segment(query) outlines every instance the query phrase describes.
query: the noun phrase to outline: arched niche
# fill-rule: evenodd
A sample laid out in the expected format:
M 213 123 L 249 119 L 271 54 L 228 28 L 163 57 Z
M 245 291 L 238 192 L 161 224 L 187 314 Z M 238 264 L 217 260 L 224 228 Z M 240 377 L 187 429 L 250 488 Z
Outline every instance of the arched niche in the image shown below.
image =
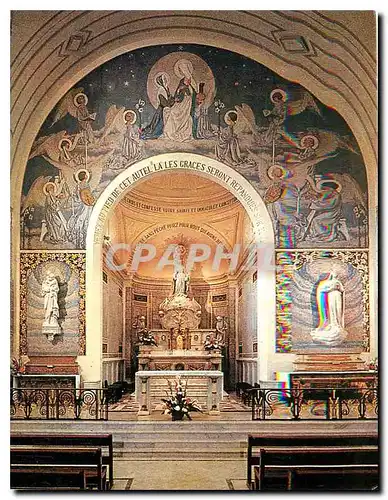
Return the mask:
M 167 175 L 172 165 L 175 170 L 189 170 L 220 184 L 237 198 L 245 209 L 252 223 L 259 254 L 257 261 L 257 314 L 258 336 L 258 380 L 267 380 L 272 377 L 269 371 L 269 363 L 275 351 L 276 307 L 274 256 L 274 235 L 272 222 L 264 202 L 249 182 L 232 168 L 213 159 L 190 153 L 170 153 L 156 156 L 143 160 L 129 167 L 114 179 L 101 194 L 93 209 L 88 228 L 86 248 L 86 294 L 87 298 L 86 313 L 86 355 L 78 358 L 84 380 L 88 383 L 101 381 L 102 333 L 102 275 L 103 241 L 105 225 L 115 206 L 125 194 L 130 196 L 130 190 L 143 180 L 153 175 Z M 276 369 L 272 364 L 271 372 Z M 293 358 L 292 354 L 286 357 Z

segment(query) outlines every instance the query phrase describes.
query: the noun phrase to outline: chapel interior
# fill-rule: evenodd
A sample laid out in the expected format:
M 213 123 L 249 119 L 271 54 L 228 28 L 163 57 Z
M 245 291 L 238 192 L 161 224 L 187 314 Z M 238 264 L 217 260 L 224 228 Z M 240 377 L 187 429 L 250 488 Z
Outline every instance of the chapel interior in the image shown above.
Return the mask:
M 367 11 L 11 11 L 11 321 L 10 346 L 11 488 L 23 490 L 269 490 L 284 491 L 379 490 L 378 420 L 379 392 L 377 298 L 377 162 L 376 13 Z

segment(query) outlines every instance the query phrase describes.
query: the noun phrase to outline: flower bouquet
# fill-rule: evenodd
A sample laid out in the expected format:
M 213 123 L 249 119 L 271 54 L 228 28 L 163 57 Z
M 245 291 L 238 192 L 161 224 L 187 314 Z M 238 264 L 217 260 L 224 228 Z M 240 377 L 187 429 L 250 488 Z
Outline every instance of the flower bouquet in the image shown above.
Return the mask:
M 197 401 L 186 397 L 187 381 L 184 390 L 181 381 L 181 377 L 177 375 L 176 379 L 174 392 L 170 381 L 168 381 L 170 392 L 170 396 L 167 398 L 162 398 L 164 405 L 164 409 L 163 414 L 171 414 L 173 421 L 178 420 L 182 420 L 186 416 L 189 420 L 193 420 L 192 419 L 189 412 L 194 411 L 202 412 L 201 408 Z

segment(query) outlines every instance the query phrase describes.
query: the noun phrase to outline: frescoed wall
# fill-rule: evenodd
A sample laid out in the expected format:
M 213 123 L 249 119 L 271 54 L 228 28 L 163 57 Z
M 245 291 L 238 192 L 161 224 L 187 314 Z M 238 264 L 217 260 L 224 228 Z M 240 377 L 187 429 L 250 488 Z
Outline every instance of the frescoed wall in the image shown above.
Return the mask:
M 83 12 L 77 19 L 73 13 L 55 13 L 55 33 L 47 37 L 54 21 L 38 23 L 35 35 L 13 45 L 12 121 L 13 155 L 12 221 L 13 240 L 12 301 L 14 309 L 13 354 L 78 354 L 82 377 L 98 387 L 101 344 L 109 344 L 109 337 L 101 334 L 95 344 L 91 324 L 85 326 L 85 261 L 90 250 L 85 242 L 89 221 L 98 199 L 114 179 L 132 165 L 162 153 L 183 153 L 188 155 L 187 169 L 200 174 L 200 165 L 190 161 L 189 154 L 197 154 L 231 167 L 251 184 L 265 203 L 273 223 L 276 252 L 276 331 L 261 331 L 246 337 L 247 352 L 266 357 L 268 363 L 263 372 L 292 371 L 293 354 L 370 353 L 375 354 L 377 341 L 375 236 L 377 170 L 374 149 L 376 145 L 374 34 L 358 33 L 357 26 L 373 26 L 373 16 L 364 12 L 364 25 L 356 15 L 312 12 L 250 12 L 174 14 L 134 12 L 111 13 Z M 40 329 L 44 300 L 40 292 L 47 262 L 57 262 L 58 296 L 62 332 L 52 343 Z M 317 299 L 318 285 L 328 279 L 333 267 L 343 289 L 332 304 L 339 309 L 333 330 L 326 310 Z M 124 340 L 128 345 L 132 322 L 131 286 L 123 282 L 125 323 L 116 327 L 125 330 Z M 321 326 L 342 341 L 329 345 L 318 342 Z M 12 29 L 21 39 L 26 23 L 24 13 Z M 228 289 L 229 310 L 238 308 L 234 289 Z M 172 162 L 163 166 L 163 175 L 177 166 Z M 91 283 L 88 298 L 99 292 Z M 130 188 L 123 199 L 133 203 Z M 199 297 L 205 309 L 208 292 Z M 110 232 L 120 238 L 119 230 L 111 225 Z M 207 38 L 199 37 L 197 21 Z M 270 337 L 266 348 L 262 343 L 264 334 Z M 248 222 L 246 234 L 251 240 L 251 226 Z M 232 358 L 239 358 L 237 343 Z M 230 315 L 231 332 L 236 318 Z M 257 287 L 263 299 L 266 291 Z M 115 341 L 114 353 L 120 354 Z M 149 177 L 157 184 L 157 175 Z
M 119 56 L 95 69 L 66 94 L 54 108 L 43 124 L 30 153 L 23 185 L 23 200 L 21 210 L 21 244 L 24 249 L 84 249 L 88 221 L 96 199 L 113 178 L 138 160 L 168 151 L 187 151 L 217 159 L 231 166 L 248 179 L 264 199 L 273 220 L 278 248 L 355 248 L 368 246 L 367 203 L 367 183 L 364 163 L 356 141 L 345 121 L 332 109 L 324 105 L 301 86 L 285 79 L 254 61 L 226 50 L 196 45 L 163 45 L 141 49 Z

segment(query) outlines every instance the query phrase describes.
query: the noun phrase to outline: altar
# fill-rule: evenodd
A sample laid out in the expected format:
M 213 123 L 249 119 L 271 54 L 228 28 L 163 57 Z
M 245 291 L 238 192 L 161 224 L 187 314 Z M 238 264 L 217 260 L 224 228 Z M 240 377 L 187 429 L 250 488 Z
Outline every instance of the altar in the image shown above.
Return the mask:
M 144 371 L 147 370 L 161 371 L 166 370 L 184 370 L 188 371 L 193 370 L 220 370 L 222 363 L 222 356 L 219 352 L 211 353 L 205 353 L 193 350 L 178 350 L 170 351 L 151 349 L 153 350 L 142 350 L 138 356 L 139 369 Z
M 139 371 L 135 374 L 136 398 L 140 406 L 139 415 L 149 414 L 152 407 L 161 403 L 162 398 L 166 396 L 171 383 L 179 373 L 188 391 L 187 395 L 198 400 L 199 403 L 211 413 L 219 413 L 219 403 L 223 395 L 222 350 L 225 344 L 226 323 L 225 318 L 217 317 L 215 329 L 200 329 L 201 315 L 201 306 L 189 292 L 190 276 L 181 262 L 174 274 L 171 294 L 163 300 L 159 306 L 159 318 L 162 329 L 148 330 L 145 316 L 140 316 L 134 324 L 138 341 L 138 350 L 137 357 Z
M 161 405 L 162 399 L 169 395 L 170 387 L 173 387 L 176 377 L 180 376 L 182 384 L 188 397 L 197 401 L 204 411 L 211 415 L 217 415 L 220 411 L 220 403 L 223 397 L 223 373 L 219 371 L 180 371 L 172 370 L 167 372 L 159 371 L 149 371 L 137 371 L 135 378 L 135 390 L 136 400 L 139 404 L 138 416 L 147 415 L 151 413 L 153 406 Z
M 153 330 L 152 334 L 157 345 L 139 345 L 138 363 L 140 370 L 222 370 L 222 356 L 220 348 L 206 349 L 207 345 L 211 345 L 211 340 L 215 338 L 215 334 L 214 330 L 207 329 L 190 331 L 189 329 L 180 333 L 179 328 L 171 331 L 161 330 Z

